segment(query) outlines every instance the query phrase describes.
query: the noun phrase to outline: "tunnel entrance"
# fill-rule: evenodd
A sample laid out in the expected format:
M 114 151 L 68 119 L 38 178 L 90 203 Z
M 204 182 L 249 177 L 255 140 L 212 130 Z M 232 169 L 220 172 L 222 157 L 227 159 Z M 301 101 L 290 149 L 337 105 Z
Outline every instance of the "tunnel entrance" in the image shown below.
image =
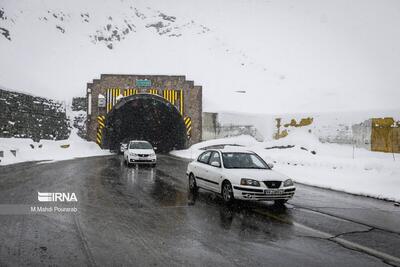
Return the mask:
M 176 107 L 161 97 L 150 94 L 138 94 L 126 97 L 120 100 L 107 115 L 103 144 L 113 150 L 119 150 L 120 142 L 132 140 L 146 140 L 156 147 L 158 152 L 168 152 L 174 149 L 181 149 L 185 148 L 187 138 L 186 129 L 183 118 Z

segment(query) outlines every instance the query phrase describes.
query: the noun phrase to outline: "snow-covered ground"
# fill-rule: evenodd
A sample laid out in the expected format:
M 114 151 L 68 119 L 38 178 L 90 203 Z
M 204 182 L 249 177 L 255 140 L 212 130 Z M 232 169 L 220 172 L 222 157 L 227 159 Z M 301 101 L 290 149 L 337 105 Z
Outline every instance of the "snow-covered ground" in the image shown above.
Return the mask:
M 195 158 L 202 152 L 201 148 L 218 145 L 239 145 L 246 149 L 255 151 L 268 162 L 274 163 L 274 169 L 293 178 L 297 182 L 342 191 L 349 193 L 396 201 L 400 201 L 400 154 L 374 152 L 359 148 L 354 148 L 350 145 L 345 145 L 322 143 L 313 135 L 303 130 L 299 130 L 287 137 L 279 140 L 260 142 L 249 136 L 241 136 L 224 139 L 211 140 L 196 144 L 186 150 L 172 151 L 171 154 L 179 157 L 190 158 Z
M 69 139 L 56 141 L 50 140 L 42 140 L 39 142 L 35 142 L 31 139 L 27 138 L 0 138 L 0 151 L 4 151 L 3 157 L 0 157 L 0 165 L 5 165 L 29 161 L 56 161 L 84 157 L 107 155 L 112 154 L 107 150 L 102 150 L 96 143 L 87 141 L 81 138 L 77 134 L 77 129 L 72 127 Z M 67 110 L 72 124 L 74 117 L 87 112 L 81 111 L 73 111 Z M 11 152 L 11 151 L 15 151 L 15 155 Z

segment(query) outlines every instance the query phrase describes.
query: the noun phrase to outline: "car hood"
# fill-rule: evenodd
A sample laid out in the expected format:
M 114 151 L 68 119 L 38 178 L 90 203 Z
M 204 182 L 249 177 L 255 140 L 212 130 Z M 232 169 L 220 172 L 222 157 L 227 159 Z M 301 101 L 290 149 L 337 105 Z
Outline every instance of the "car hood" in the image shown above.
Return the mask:
M 259 181 L 266 181 L 270 180 L 277 181 L 284 181 L 289 178 L 289 177 L 283 174 L 273 170 L 265 169 L 225 169 L 225 172 L 228 177 L 245 178 L 253 179 Z
M 154 153 L 154 150 L 152 149 L 128 149 L 129 154 L 130 153 L 141 154 L 149 154 Z

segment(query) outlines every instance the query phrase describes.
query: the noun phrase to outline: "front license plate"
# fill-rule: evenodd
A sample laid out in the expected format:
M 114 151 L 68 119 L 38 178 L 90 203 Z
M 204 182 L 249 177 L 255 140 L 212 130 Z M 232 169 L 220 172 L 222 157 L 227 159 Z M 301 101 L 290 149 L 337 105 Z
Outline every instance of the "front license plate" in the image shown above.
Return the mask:
M 264 193 L 268 195 L 276 195 L 283 194 L 283 190 L 281 189 L 268 189 L 264 190 Z

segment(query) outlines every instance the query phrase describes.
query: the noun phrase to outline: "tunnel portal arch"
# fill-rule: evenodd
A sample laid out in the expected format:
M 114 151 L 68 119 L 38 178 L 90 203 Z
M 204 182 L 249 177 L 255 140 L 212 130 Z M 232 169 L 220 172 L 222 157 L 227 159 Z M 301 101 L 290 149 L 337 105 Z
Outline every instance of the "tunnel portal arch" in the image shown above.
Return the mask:
M 148 139 L 162 150 L 185 148 L 202 140 L 202 87 L 197 85 L 192 81 L 188 81 L 185 76 L 120 74 L 103 74 L 98 78 L 87 84 L 86 95 L 87 104 L 86 135 L 87 140 L 95 142 L 104 149 L 108 148 L 115 149 L 120 140 L 125 138 Z M 159 130 L 152 130 L 150 126 L 145 126 L 146 122 Z M 157 125 L 155 121 L 160 118 L 164 120 Z M 185 137 L 183 135 L 182 125 L 184 125 Z M 126 137 L 125 132 L 132 132 Z
M 144 140 L 148 141 L 161 152 L 167 152 L 176 149 L 181 149 L 185 148 L 187 140 L 187 134 L 184 119 L 177 108 L 160 96 L 151 94 L 136 94 L 124 98 L 117 103 L 107 115 L 105 121 L 105 126 L 103 130 L 103 141 L 102 145 L 114 150 L 118 150 L 120 142 L 126 142 L 130 140 Z

